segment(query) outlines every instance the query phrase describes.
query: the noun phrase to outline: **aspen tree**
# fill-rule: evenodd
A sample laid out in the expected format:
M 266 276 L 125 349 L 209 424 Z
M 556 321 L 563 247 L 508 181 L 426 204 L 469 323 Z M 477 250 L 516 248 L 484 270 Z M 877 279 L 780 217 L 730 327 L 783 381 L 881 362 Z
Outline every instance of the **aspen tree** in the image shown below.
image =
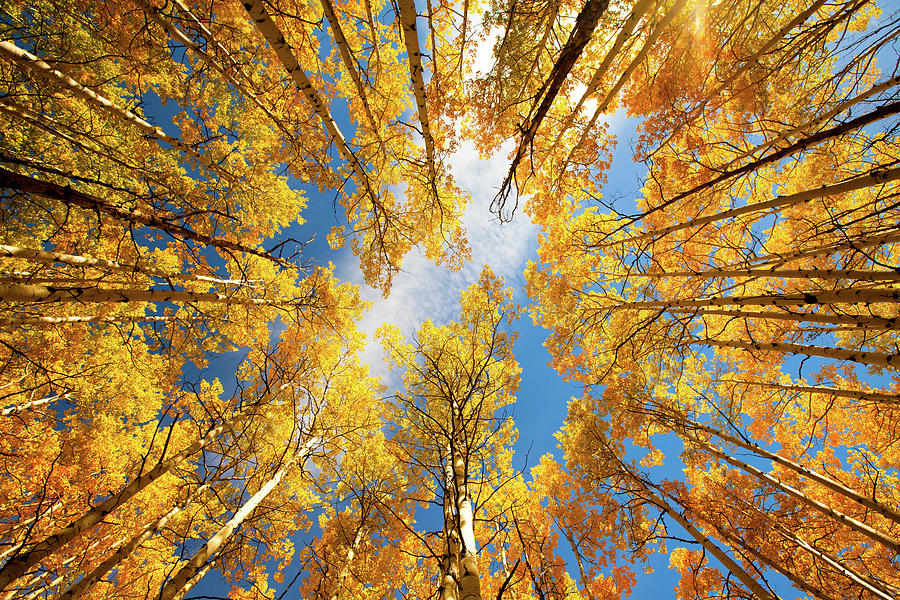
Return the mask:
M 192 586 L 192 580 L 202 578 L 201 572 L 208 561 L 213 558 L 223 545 L 227 543 L 234 532 L 250 515 L 257 507 L 273 490 L 293 467 L 304 462 L 314 448 L 320 444 L 321 440 L 314 438 L 307 441 L 294 451 L 293 456 L 281 466 L 263 486 L 235 512 L 234 516 L 202 547 L 187 562 L 165 585 L 159 595 L 160 600 L 170 600 L 174 598 L 183 596 Z
M 64 187 L 0 169 L 0 186 L 43 196 L 86 209 L 104 213 L 127 223 L 136 223 L 159 229 L 174 236 L 199 242 L 227 250 L 243 252 L 259 256 L 283 265 L 284 261 L 264 251 L 257 250 L 238 243 L 205 235 L 175 224 L 166 219 L 140 211 L 113 205 L 98 197 L 74 190 L 70 187 Z
M 542 88 L 540 103 L 529 118 L 514 155 L 509 172 L 501 185 L 500 190 L 492 202 L 492 207 L 501 217 L 520 162 L 524 159 L 526 151 L 559 92 L 566 78 L 590 40 L 600 18 L 606 10 L 609 3 L 605 0 L 588 0 L 579 14 L 568 39 L 554 65 L 553 69 Z
M 264 404 L 260 403 L 239 407 L 231 419 L 214 427 L 203 436 L 182 450 L 167 458 L 160 460 L 155 466 L 139 475 L 108 499 L 94 507 L 56 533 L 35 545 L 28 551 L 12 557 L 0 570 L 0 589 L 4 588 L 21 576 L 31 567 L 46 557 L 58 551 L 67 543 L 97 524 L 105 517 L 127 502 L 132 497 L 175 467 L 181 464 L 189 457 L 215 441 L 224 432 Z
M 517 314 L 500 280 L 486 268 L 477 283 L 463 293 L 461 299 L 462 313 L 459 321 L 440 329 L 426 322 L 416 336 L 415 346 L 403 344 L 396 330 L 384 329 L 380 334 L 394 364 L 405 369 L 406 391 L 398 395 L 398 406 L 404 429 L 397 434 L 396 441 L 435 478 L 443 498 L 443 549 L 438 584 L 442 598 L 481 598 L 481 573 L 474 530 L 473 487 L 488 483 L 475 479 L 476 468 L 488 469 L 510 434 L 511 423 L 495 413 L 511 401 L 518 384 L 518 369 L 511 351 L 513 336 L 503 330 Z

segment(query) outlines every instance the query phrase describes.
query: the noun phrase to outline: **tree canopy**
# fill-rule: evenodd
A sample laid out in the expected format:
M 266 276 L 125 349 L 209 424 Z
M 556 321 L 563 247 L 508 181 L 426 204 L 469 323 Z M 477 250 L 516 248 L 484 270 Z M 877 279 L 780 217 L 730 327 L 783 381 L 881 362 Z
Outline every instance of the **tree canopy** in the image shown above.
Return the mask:
M 900 598 L 900 53 L 900 14 L 877 0 L 585 0 L 243 0 L 37 0 L 0 6 L 0 598 L 190 598 L 198 584 L 233 600 L 384 598 L 609 600 L 628 597 L 646 574 L 663 564 L 674 572 L 674 597 L 685 600 L 809 597 L 823 600 Z M 364 285 L 388 298 L 412 255 L 454 272 L 474 265 L 467 222 L 529 220 L 538 235 L 520 287 L 485 266 L 459 297 L 455 319 L 421 321 L 413 333 L 388 323 L 367 337 L 361 323 L 373 313 Z M 523 464 L 517 424 L 531 417 L 517 408 L 524 399 L 569 406 L 555 452 Z M 516 359 L 526 318 L 547 333 L 542 356 L 579 394 L 535 399 L 522 380 L 536 362 Z M 462 151 L 505 161 L 489 206 L 476 207 L 454 160 Z M 623 198 L 609 184 L 624 163 L 641 183 Z M 353 255 L 360 281 L 349 281 L 332 262 L 343 248 Z M 369 358 L 381 352 L 392 370 L 370 369 Z M 308 237 L 307 219 L 331 250 Z

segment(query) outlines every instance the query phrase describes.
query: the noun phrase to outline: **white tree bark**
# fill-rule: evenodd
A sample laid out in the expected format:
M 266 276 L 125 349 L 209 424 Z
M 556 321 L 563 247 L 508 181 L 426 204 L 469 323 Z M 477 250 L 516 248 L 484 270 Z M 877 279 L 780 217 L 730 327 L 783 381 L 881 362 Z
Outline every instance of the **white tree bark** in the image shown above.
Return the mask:
M 310 303 L 305 300 L 298 300 L 281 302 L 263 299 L 237 297 L 220 293 L 118 288 L 112 289 L 93 287 L 81 287 L 59 288 L 41 285 L 0 284 L 0 301 L 49 304 L 58 303 L 116 303 L 139 302 L 206 302 L 235 305 L 254 306 L 304 306 Z
M 279 468 L 276 472 L 233 516 L 205 545 L 198 550 L 195 554 L 162 588 L 159 595 L 159 600 L 174 600 L 178 597 L 183 595 L 200 579 L 196 577 L 209 559 L 213 558 L 230 539 L 234 532 L 255 510 L 262 501 L 276 488 L 287 473 L 296 465 L 306 459 L 314 448 L 321 444 L 321 440 L 313 437 L 300 447 L 294 454 L 292 458 Z
M 63 86 L 77 96 L 112 115 L 136 126 L 153 138 L 163 141 L 196 160 L 210 171 L 231 182 L 233 177 L 207 157 L 198 153 L 191 147 L 166 133 L 159 127 L 153 125 L 131 111 L 119 106 L 103 96 L 86 87 L 77 81 L 55 69 L 45 62 L 28 52 L 7 41 L 0 41 L 0 54 L 22 66 L 27 68 L 38 76 Z
M 108 499 L 90 509 L 63 529 L 40 542 L 28 551 L 15 556 L 0 569 L 0 589 L 4 589 L 28 571 L 32 566 L 61 549 L 66 544 L 97 524 L 107 516 L 157 479 L 215 440 L 239 420 L 249 415 L 250 409 L 258 407 L 260 403 L 255 403 L 238 410 L 231 418 L 211 430 L 186 448 L 167 459 L 161 461 L 153 468 L 137 477 Z

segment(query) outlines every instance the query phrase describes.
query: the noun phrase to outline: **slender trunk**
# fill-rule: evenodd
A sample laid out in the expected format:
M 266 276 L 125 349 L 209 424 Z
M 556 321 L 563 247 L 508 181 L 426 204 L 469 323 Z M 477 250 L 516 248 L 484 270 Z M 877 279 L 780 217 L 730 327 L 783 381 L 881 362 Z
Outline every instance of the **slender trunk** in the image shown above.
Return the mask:
M 815 346 L 773 342 L 769 343 L 757 342 L 728 341 L 709 339 L 687 341 L 688 344 L 708 345 L 724 348 L 733 348 L 751 351 L 755 350 L 767 352 L 775 352 L 793 354 L 801 354 L 826 358 L 856 362 L 861 364 L 874 365 L 895 368 L 900 364 L 900 354 L 891 354 Z
M 564 134 L 570 127 L 587 100 L 594 94 L 617 56 L 622 50 L 626 42 L 630 37 L 637 24 L 652 4 L 653 0 L 638 0 L 623 24 L 613 44 L 606 53 L 602 62 L 595 71 L 584 92 L 579 100 L 559 129 L 557 136 L 550 148 L 551 152 L 560 142 Z
M 147 524 L 134 536 L 117 550 L 109 557 L 89 573 L 84 575 L 82 579 L 60 595 L 54 600 L 75 600 L 79 598 L 107 573 L 156 533 L 163 529 L 170 520 L 183 510 L 206 490 L 211 487 L 211 482 L 198 487 L 186 498 L 178 502 L 167 512 L 153 522 Z
M 258 506 L 278 485 L 287 473 L 300 462 L 306 459 L 314 447 L 320 444 L 320 439 L 314 438 L 308 441 L 294 453 L 293 457 L 280 468 L 233 516 L 206 544 L 197 551 L 194 555 L 162 588 L 159 595 L 159 600 L 172 600 L 189 591 L 196 581 L 195 577 L 207 563 L 208 560 L 216 556 L 218 552 L 230 539 L 234 532 L 255 510 Z
M 857 572 L 844 564 L 830 554 L 815 547 L 786 529 L 776 522 L 775 527 L 779 534 L 785 539 L 796 544 L 806 551 L 855 583 L 883 600 L 896 600 L 900 590 L 893 585 L 889 591 L 883 584 Z
M 900 241 L 900 232 L 894 227 L 882 232 L 871 234 L 862 234 L 850 237 L 847 241 L 817 246 L 784 254 L 774 253 L 749 258 L 743 262 L 719 266 L 723 269 L 739 267 L 745 268 L 747 264 L 752 264 L 756 267 L 771 265 L 781 266 L 788 262 L 827 255 L 846 250 L 856 252 Z M 864 255 L 868 261 L 868 255 Z
M 800 139 L 793 143 L 772 153 L 748 163 L 738 168 L 722 173 L 710 180 L 678 194 L 667 202 L 674 202 L 697 193 L 724 181 L 743 174 L 757 171 L 760 167 L 777 162 L 788 156 L 815 146 L 825 141 L 831 140 L 880 120 L 896 114 L 900 111 L 900 102 L 893 102 L 881 106 L 875 110 L 837 126 Z
M 83 287 L 61 288 L 39 285 L 0 284 L 0 301 L 38 303 L 46 304 L 75 302 L 80 303 L 173 302 L 206 302 L 235 305 L 254 306 L 301 306 L 307 303 L 302 300 L 281 303 L 269 300 L 252 298 L 241 298 L 218 293 L 118 288 L 108 289 L 93 287 Z
M 505 542 L 499 542 L 500 550 L 500 563 L 502 567 L 504 577 L 508 578 L 510 575 L 510 571 L 507 554 Z M 502 530 L 500 524 L 497 522 L 495 522 L 496 531 L 499 538 L 499 536 Z M 504 538 L 506 537 L 504 534 Z
M 788 468 L 805 477 L 816 482 L 832 491 L 837 493 L 886 518 L 900 524 L 900 512 L 895 510 L 876 500 L 863 495 L 848 487 L 830 478 L 776 453 L 771 452 L 754 443 L 745 441 L 720 430 L 693 421 L 680 416 L 672 416 L 683 428 L 700 430 L 716 436 L 727 442 L 756 454 Z
M 128 163 L 113 154 L 112 149 L 96 140 L 78 140 L 73 135 L 84 136 L 82 132 L 73 131 L 72 127 L 45 114 L 39 113 L 12 102 L 8 98 L 0 103 L 0 111 L 5 113 L 17 119 L 25 121 L 57 138 L 62 139 L 83 151 L 93 153 L 128 170 L 136 170 L 141 171 L 143 176 L 155 183 L 160 183 L 145 169 L 141 169 Z M 65 128 L 69 133 L 60 130 Z
M 798 323 L 809 322 L 826 324 L 849 325 L 857 329 L 884 329 L 891 330 L 900 328 L 900 317 L 887 318 L 851 315 L 828 315 L 812 313 L 802 313 L 759 311 L 745 311 L 696 308 L 685 308 L 681 309 L 668 309 L 667 312 L 678 314 L 705 315 L 719 315 L 740 318 L 757 318 L 790 321 Z
M 182 600 L 194 585 L 204 578 L 206 574 L 210 571 L 213 565 L 213 561 L 210 561 L 197 571 L 183 587 L 175 592 L 171 600 Z
M 358 72 L 352 55 L 352 51 L 346 38 L 331 0 L 320 0 L 321 5 L 332 30 L 334 41 L 338 48 L 346 71 L 351 76 L 357 91 L 357 95 L 362 104 L 373 134 L 378 138 L 378 127 L 371 109 L 365 89 Z
M 761 586 L 752 576 L 682 515 L 652 491 L 642 479 L 628 472 L 630 478 L 642 488 L 647 497 L 648 501 L 657 506 L 667 513 L 699 543 L 702 547 L 716 558 L 733 574 L 760 600 L 778 600 L 778 597 L 774 595 Z
M 755 52 L 751 55 L 739 61 L 741 65 L 736 69 L 696 106 L 690 110 L 683 122 L 672 128 L 666 139 L 660 143 L 659 147 L 663 146 L 676 136 L 687 125 L 697 118 L 709 102 L 730 87 L 744 75 L 749 69 L 761 66 L 760 59 L 770 52 L 794 28 L 802 24 L 825 4 L 827 0 L 816 0 L 782 27 Z
M 181 0 L 171 0 L 174 5 L 184 18 L 192 23 L 206 40 L 208 44 L 212 45 L 222 56 L 222 59 L 228 63 L 228 68 L 237 73 L 241 70 L 240 65 L 236 62 L 227 49 L 218 42 L 213 34 L 190 10 Z
M 372 47 L 378 69 L 379 71 L 382 63 L 378 43 L 379 37 L 376 31 L 370 0 L 362 0 L 365 7 L 367 23 L 372 36 Z
M 896 553 L 900 553 L 900 542 L 886 534 L 877 530 L 822 503 L 807 496 L 802 492 L 753 466 L 743 462 L 692 436 L 686 436 L 711 454 L 744 471 L 785 494 L 847 526 Z
M 354 559 L 362 539 L 364 530 L 362 522 L 357 528 L 352 544 L 348 547 L 339 571 L 332 585 L 331 591 L 328 595 L 328 600 L 339 600 L 342 591 L 350 570 L 350 566 Z
M 766 277 L 790 279 L 807 279 L 836 280 L 855 279 L 867 282 L 890 281 L 900 281 L 900 270 L 884 271 L 853 269 L 849 270 L 841 269 L 807 269 L 747 268 L 745 269 L 713 269 L 695 272 L 689 271 L 678 271 L 659 273 L 640 273 L 628 274 L 627 277 L 644 277 L 656 279 L 663 279 L 673 277 L 703 277 L 707 278 L 720 277 Z
M 455 480 L 453 465 L 453 454 L 452 447 L 449 443 L 445 448 L 444 471 L 443 527 L 445 540 L 445 553 L 441 567 L 442 572 L 441 587 L 441 600 L 458 600 L 457 582 L 459 573 L 459 542 L 457 530 L 457 514 L 454 500 Z
M 0 591 L 25 574 L 33 565 L 60 550 L 63 546 L 94 526 L 149 485 L 194 454 L 217 440 L 219 436 L 241 419 L 248 415 L 248 411 L 259 406 L 259 401 L 238 410 L 229 421 L 224 422 L 210 430 L 207 434 L 168 459 L 162 460 L 153 468 L 145 473 L 141 474 L 108 499 L 90 509 L 63 529 L 40 542 L 28 551 L 15 556 L 0 569 Z
M 754 203 L 741 207 L 701 217 L 696 217 L 689 221 L 629 237 L 615 242 L 600 244 L 594 247 L 601 248 L 635 242 L 651 238 L 657 239 L 668 234 L 690 228 L 697 227 L 734 217 L 775 208 L 779 208 L 796 205 L 816 199 L 884 184 L 900 178 L 900 166 L 890 169 L 876 169 L 864 174 L 842 182 L 784 196 L 780 196 L 766 201 Z M 676 200 L 665 201 L 670 204 Z M 900 112 L 900 103 L 897 104 Z
M 435 30 L 433 22 L 433 8 L 431 0 L 426 1 L 429 36 L 431 43 L 431 79 L 430 83 L 437 88 L 439 95 L 440 91 L 441 81 L 440 75 L 441 73 L 438 61 L 439 59 L 439 53 L 437 49 L 435 38 Z
M 175 224 L 160 216 L 148 214 L 136 209 L 129 209 L 111 204 L 96 196 L 75 190 L 68 186 L 63 186 L 22 175 L 0 168 L 0 187 L 38 195 L 92 211 L 105 214 L 128 223 L 136 223 L 164 231 L 177 238 L 190 239 L 200 243 L 220 248 L 226 251 L 232 250 L 255 255 L 284 266 L 286 263 L 264 251 L 256 250 L 241 244 L 201 234 Z
M 38 317 L 6 318 L 0 318 L 0 327 L 41 326 L 54 326 L 62 324 L 85 323 L 134 323 L 157 322 L 176 322 L 201 321 L 202 317 L 151 316 L 75 316 L 53 317 L 42 316 Z
M 136 126 L 148 135 L 158 140 L 163 141 L 199 162 L 212 172 L 231 182 L 233 177 L 208 158 L 198 153 L 181 141 L 166 134 L 162 129 L 151 124 L 131 111 L 121 107 L 59 71 L 55 70 L 47 63 L 28 52 L 7 41 L 0 41 L 0 54 L 28 69 L 40 77 L 63 86 L 76 96 L 116 117 Z
M 544 31 L 540 40 L 537 44 L 532 61 L 516 97 L 521 98 L 527 97 L 527 86 L 545 48 L 551 32 L 556 22 L 559 6 L 559 0 L 550 0 L 550 11 Z
M 191 50 L 194 54 L 221 74 L 231 85 L 263 111 L 269 119 L 279 127 L 283 127 L 281 121 L 259 98 L 248 86 L 238 80 L 239 68 L 225 48 L 216 42 L 209 30 L 199 22 L 179 0 L 175 2 L 181 12 L 190 15 L 189 19 L 199 26 L 208 43 L 219 49 L 224 58 L 228 62 L 228 66 L 224 67 L 214 58 L 197 45 L 172 23 L 163 17 L 161 9 L 154 6 L 146 0 L 137 0 L 152 19 L 171 37 Z
M 703 299 L 682 299 L 621 302 L 610 309 L 658 308 L 685 308 L 736 305 L 741 306 L 773 306 L 780 307 L 833 304 L 841 303 L 854 304 L 887 303 L 895 304 L 900 302 L 900 288 L 856 288 L 848 287 L 842 289 L 804 292 L 799 294 L 779 294 L 748 296 L 733 296 L 711 297 Z
M 30 575 L 19 580 L 21 585 L 2 599 L 17 598 L 24 600 L 32 599 L 42 595 L 46 597 L 51 597 L 50 589 L 60 583 L 69 576 L 74 574 L 67 567 L 80 558 L 80 555 L 74 555 L 67 558 L 54 568 Z M 110 538 L 113 534 L 109 534 L 87 546 L 86 553 L 95 548 Z M 55 572 L 62 572 L 63 574 L 58 576 L 49 583 L 39 586 L 40 582 L 46 579 Z M 114 548 L 125 541 L 121 539 L 113 543 L 111 547 Z M 30 589 L 31 593 L 26 596 L 25 593 Z
M 180 273 L 176 271 L 169 271 L 148 265 L 124 264 L 111 260 L 58 252 L 50 252 L 15 246 L 0 245 L 0 256 L 29 260 L 46 263 L 60 263 L 77 267 L 90 267 L 112 271 L 119 271 L 126 273 L 145 275 L 149 277 L 160 277 L 164 279 L 174 279 L 180 281 L 202 281 L 222 285 L 247 285 L 247 282 L 236 279 L 223 279 L 190 273 Z
M 848 390 L 819 386 L 784 385 L 780 384 L 763 382 L 748 382 L 744 381 L 743 383 L 748 383 L 756 386 L 791 391 L 815 393 L 857 399 L 867 399 L 890 404 L 900 405 L 900 396 L 893 394 L 882 393 L 871 391 Z
M 464 77 L 464 57 L 467 40 L 467 35 L 466 37 L 468 20 L 469 0 L 463 0 L 462 21 L 460 32 L 459 65 L 459 77 L 461 81 Z
M 717 526 L 716 529 L 721 537 L 734 548 L 739 548 L 744 552 L 749 554 L 758 561 L 767 565 L 785 577 L 797 587 L 817 598 L 820 600 L 834 600 L 833 598 L 818 588 L 811 585 L 802 579 L 795 573 L 779 564 L 776 560 L 770 558 L 754 548 L 740 537 L 725 532 Z
M 590 136 L 590 132 L 601 115 L 605 114 L 616 95 L 626 83 L 634 70 L 643 63 L 653 46 L 665 28 L 686 6 L 688 0 L 677 0 L 655 26 L 637 55 L 620 75 L 617 81 L 609 90 L 604 98 L 597 106 L 591 119 L 583 131 L 578 141 L 572 148 L 560 168 L 554 170 L 559 173 L 565 173 L 575 154 L 584 144 Z
M 308 78 L 281 31 L 269 15 L 262 0 L 245 0 L 243 5 L 258 29 L 277 56 L 293 80 L 322 121 L 327 131 L 335 142 L 343 158 L 351 165 L 360 185 L 364 186 L 373 203 L 377 205 L 377 199 L 368 176 L 359 160 L 350 148 L 339 126 L 332 116 L 325 102 Z
M 616 82 L 610 89 L 598 106 L 598 111 L 605 112 L 617 94 L 626 83 L 633 72 L 646 58 L 664 30 L 669 24 L 684 8 L 687 3 L 686 0 L 677 0 L 665 14 L 661 20 L 655 24 L 639 52 L 620 75 Z M 583 140 L 577 145 L 580 147 Z M 609 58 L 610 64 L 613 59 Z
M 510 192 L 510 186 L 516 176 L 518 166 L 531 146 L 543 119 L 549 111 L 565 80 L 591 38 L 600 18 L 606 11 L 609 0 L 588 0 L 579 13 L 569 37 L 542 88 L 543 97 L 534 115 L 529 121 L 515 152 L 512 163 L 500 190 L 493 200 L 491 206 L 501 219 L 508 218 L 503 215 L 506 200 Z
M 40 514 L 36 517 L 31 517 L 15 523 L 14 525 L 2 533 L 4 539 L 13 542 L 16 534 L 23 529 L 33 527 L 32 523 L 45 516 L 51 519 L 53 518 L 53 512 L 63 507 L 64 503 L 61 500 L 53 505 L 42 514 Z M 13 555 L 26 545 L 28 533 L 26 532 L 26 538 L 16 543 L 11 543 L 11 545 L 0 553 L 0 561 L 5 560 L 7 556 Z
M 477 562 L 476 545 L 472 504 L 468 492 L 466 466 L 462 455 L 456 450 L 453 459 L 453 468 L 457 498 L 457 505 L 458 525 L 461 539 L 459 585 L 460 596 L 462 600 L 481 600 L 480 575 Z
M 24 412 L 47 404 L 61 400 L 70 400 L 71 398 L 70 393 L 64 393 L 66 394 L 50 396 L 42 399 L 30 401 L 19 405 L 16 405 L 5 408 L 0 411 L 0 417 L 3 417 Z
M 588 600 L 596 600 L 589 586 L 590 581 L 588 578 L 584 568 L 582 556 L 570 530 L 560 527 L 557 522 L 557 528 L 561 531 L 568 542 L 571 550 L 576 560 L 579 571 L 579 578 L 583 589 L 583 593 L 588 596 Z
M 398 0 L 399 15 L 402 26 L 403 36 L 407 52 L 410 74 L 411 85 L 415 95 L 422 136 L 424 141 L 429 172 L 429 178 L 435 191 L 437 179 L 435 168 L 434 142 L 430 126 L 425 85 L 423 75 L 424 68 L 422 63 L 416 23 L 417 13 L 414 0 Z
M 895 76 L 883 82 L 874 85 L 856 96 L 838 104 L 833 108 L 800 125 L 791 128 L 783 132 L 776 137 L 738 155 L 721 168 L 723 169 L 747 157 L 752 156 L 774 145 L 778 145 L 792 136 L 802 132 L 809 131 L 833 118 L 837 115 L 850 109 L 857 104 L 866 100 L 872 96 L 900 84 L 900 76 Z

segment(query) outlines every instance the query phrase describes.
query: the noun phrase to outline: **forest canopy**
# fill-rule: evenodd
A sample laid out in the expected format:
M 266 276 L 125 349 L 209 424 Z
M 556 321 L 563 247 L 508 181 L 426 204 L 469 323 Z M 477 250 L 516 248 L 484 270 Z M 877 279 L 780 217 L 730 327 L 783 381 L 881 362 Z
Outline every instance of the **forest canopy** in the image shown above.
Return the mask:
M 889 600 L 900 597 L 900 118 L 900 14 L 876 0 L 456 0 L 8 0 L 0 12 L 0 598 L 463 599 L 611 600 L 628 597 L 654 569 L 672 573 L 662 592 L 683 600 L 792 598 Z M 414 256 L 449 272 L 475 268 L 451 320 L 427 314 L 411 332 L 389 322 L 370 335 L 361 324 L 372 311 L 366 288 L 388 299 Z M 472 219 L 534 226 L 536 254 L 512 279 L 473 261 Z M 554 452 L 523 462 L 517 423 L 530 418 L 525 401 L 568 407 Z M 462 153 L 504 165 L 483 207 L 456 157 Z M 545 362 L 578 394 L 538 398 L 522 381 Z M 532 324 L 545 332 L 540 358 L 518 359 L 520 333 Z M 635 193 L 615 193 L 616 163 L 641 178 Z M 350 252 L 360 275 L 354 282 L 332 263 Z M 368 364 L 375 346 L 391 370 Z

